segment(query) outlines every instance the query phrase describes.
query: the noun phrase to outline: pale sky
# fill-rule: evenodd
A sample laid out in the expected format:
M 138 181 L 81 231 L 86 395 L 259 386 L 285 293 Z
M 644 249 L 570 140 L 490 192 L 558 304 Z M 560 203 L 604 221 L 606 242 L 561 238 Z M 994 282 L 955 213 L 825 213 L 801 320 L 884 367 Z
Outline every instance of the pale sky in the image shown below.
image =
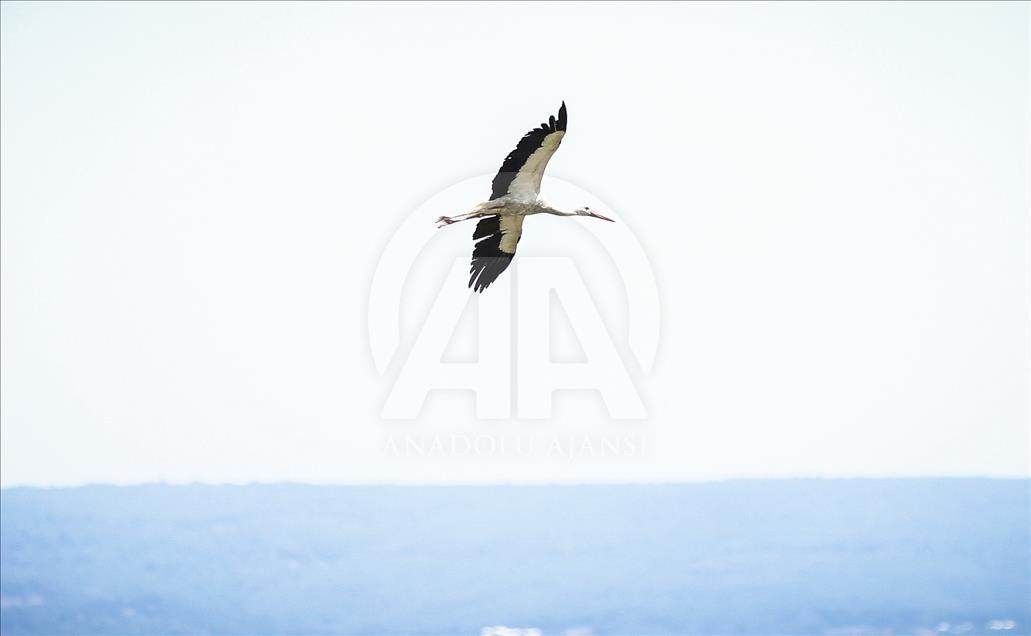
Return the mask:
M 1027 3 L 811 4 L 85 4 L 3 3 L 0 72 L 0 182 L 2 281 L 0 480 L 3 485 L 207 481 L 423 482 L 675 480 L 796 476 L 1027 475 L 1029 467 L 1029 18 Z M 393 376 L 376 371 L 365 317 L 373 272 L 386 245 L 408 216 L 437 194 L 472 177 L 486 199 L 492 174 L 521 135 L 553 113 L 563 99 L 569 106 L 569 131 L 547 172 L 602 199 L 637 238 L 656 275 L 662 312 L 658 354 L 649 374 L 628 363 L 649 415 L 637 423 L 610 421 L 596 395 L 561 396 L 553 422 L 478 422 L 471 393 L 428 402 L 420 420 L 402 425 L 379 419 Z M 390 458 L 383 444 L 395 431 L 629 432 L 648 441 L 647 457 L 571 461 Z M 528 219 L 519 254 L 560 254 L 573 220 Z M 469 247 L 469 227 L 432 238 L 446 256 L 419 271 L 439 278 Z M 602 307 L 624 291 L 618 285 L 592 291 Z

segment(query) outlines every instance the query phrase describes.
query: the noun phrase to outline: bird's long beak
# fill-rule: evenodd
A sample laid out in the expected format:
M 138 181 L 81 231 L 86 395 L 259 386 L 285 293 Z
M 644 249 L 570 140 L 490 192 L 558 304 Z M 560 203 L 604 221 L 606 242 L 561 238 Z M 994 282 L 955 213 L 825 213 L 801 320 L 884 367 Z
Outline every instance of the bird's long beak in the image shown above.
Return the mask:
M 615 222 L 615 220 L 602 215 L 592 211 L 588 215 L 602 220 L 613 222 Z

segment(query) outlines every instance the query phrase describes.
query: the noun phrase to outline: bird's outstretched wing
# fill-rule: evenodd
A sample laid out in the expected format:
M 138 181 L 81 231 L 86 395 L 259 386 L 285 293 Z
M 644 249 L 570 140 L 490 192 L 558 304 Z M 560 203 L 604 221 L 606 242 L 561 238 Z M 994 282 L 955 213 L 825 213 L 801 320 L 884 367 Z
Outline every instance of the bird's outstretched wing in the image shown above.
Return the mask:
M 563 102 L 559 110 L 557 120 L 554 115 L 545 123 L 524 135 L 515 148 L 505 159 L 498 173 L 493 180 L 491 200 L 506 196 L 522 200 L 535 200 L 539 193 L 542 177 L 548 162 L 559 146 L 566 130 L 567 118 L 566 106 Z
M 524 216 L 490 216 L 480 220 L 473 235 L 474 240 L 479 239 L 474 248 L 470 271 L 469 287 L 480 293 L 497 279 L 500 274 L 508 267 L 515 253 L 521 234 Z
M 551 116 L 549 121 L 525 134 L 515 148 L 505 159 L 492 184 L 491 201 L 505 196 L 524 201 L 534 201 L 538 196 L 543 174 L 548 162 L 560 144 L 566 130 L 567 118 L 566 106 L 563 101 L 557 117 Z M 515 253 L 522 232 L 523 216 L 495 216 L 484 217 L 478 223 L 472 238 L 476 241 L 471 263 L 469 287 L 481 293 L 508 267 Z

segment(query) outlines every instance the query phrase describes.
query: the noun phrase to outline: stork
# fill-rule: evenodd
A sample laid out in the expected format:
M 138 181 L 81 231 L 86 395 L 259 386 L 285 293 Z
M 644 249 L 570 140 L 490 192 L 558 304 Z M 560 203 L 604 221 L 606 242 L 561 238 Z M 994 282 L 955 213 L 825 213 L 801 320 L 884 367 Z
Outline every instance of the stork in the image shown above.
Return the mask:
M 508 154 L 492 183 L 492 194 L 490 200 L 477 206 L 473 211 L 452 217 L 442 216 L 437 220 L 438 229 L 456 222 L 480 218 L 472 237 L 476 241 L 473 252 L 468 286 L 478 292 L 483 292 L 507 268 L 514 256 L 521 236 L 524 217 L 536 214 L 549 214 L 559 216 L 585 216 L 610 221 L 614 221 L 585 207 L 569 212 L 563 212 L 547 205 L 538 197 L 544 171 L 550 159 L 559 146 L 565 134 L 567 121 L 567 110 L 563 101 L 556 117 L 551 115 L 549 121 L 525 134 L 512 152 Z

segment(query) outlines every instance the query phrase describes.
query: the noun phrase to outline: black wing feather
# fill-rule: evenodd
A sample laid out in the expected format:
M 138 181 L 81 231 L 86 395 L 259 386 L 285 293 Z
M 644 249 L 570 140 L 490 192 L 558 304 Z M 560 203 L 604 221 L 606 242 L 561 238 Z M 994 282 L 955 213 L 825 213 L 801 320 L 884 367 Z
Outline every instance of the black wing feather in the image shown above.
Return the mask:
M 558 131 L 566 131 L 567 113 L 565 105 L 562 101 L 557 120 L 554 116 L 549 117 L 549 121 L 525 134 L 511 153 L 507 156 L 492 183 L 492 200 L 505 196 L 511 183 L 520 169 L 533 152 L 540 148 L 544 139 L 548 134 Z
M 500 244 L 502 237 L 502 232 L 500 226 L 500 217 L 495 215 L 481 219 L 478 223 L 473 235 L 473 239 L 481 239 L 475 245 L 470 270 L 471 275 L 468 286 L 477 292 L 481 292 L 494 282 L 509 265 L 514 255 L 500 250 Z

